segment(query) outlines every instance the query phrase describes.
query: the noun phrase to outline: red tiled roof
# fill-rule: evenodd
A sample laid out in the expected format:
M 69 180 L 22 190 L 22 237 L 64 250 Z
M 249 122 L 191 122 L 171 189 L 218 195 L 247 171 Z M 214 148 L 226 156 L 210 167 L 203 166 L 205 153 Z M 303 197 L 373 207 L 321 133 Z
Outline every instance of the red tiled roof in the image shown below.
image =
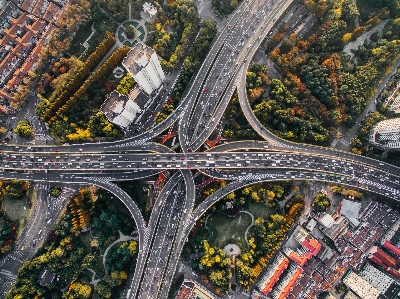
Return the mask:
M 28 31 L 23 37 L 21 41 L 22 44 L 28 45 L 29 42 L 31 38 L 35 36 L 35 33 L 31 32 L 33 31 Z
M 30 30 L 36 33 L 42 31 L 46 25 L 44 21 L 40 20 L 36 20 L 33 24 L 28 27 Z
M 43 6 L 44 2 L 44 0 L 37 0 L 37 1 L 32 11 L 32 14 L 36 15 L 40 15 L 41 13 L 41 7 Z
M 274 274 L 265 286 L 261 291 L 266 295 L 268 295 L 271 291 L 273 287 L 279 279 L 281 275 L 288 266 L 289 265 L 289 261 L 288 259 L 284 257 L 282 260 L 282 261 L 275 270 Z
M 27 60 L 23 65 L 21 69 L 21 73 L 25 75 L 27 75 L 27 74 L 32 68 L 34 64 L 35 63 L 30 62 L 32 61 Z
M 386 240 L 383 245 L 386 248 L 394 253 L 398 256 L 400 257 L 400 248 L 397 247 L 387 240 Z
M 186 286 L 182 284 L 182 285 L 179 292 L 175 298 L 176 299 L 188 299 L 192 292 L 192 290 L 191 289 L 186 287 Z
M 27 10 L 28 11 L 33 1 L 34 0 L 26 0 L 22 3 L 21 7 L 23 10 Z
M 45 13 L 43 14 L 43 18 L 49 21 L 53 19 L 56 14 L 58 10 L 58 7 L 54 4 L 51 1 L 46 9 Z
M 307 238 L 303 240 L 302 245 L 308 249 L 314 257 L 318 253 L 322 246 L 316 239 L 312 238 L 308 240 Z
M 289 293 L 293 288 L 303 272 L 303 269 L 299 267 L 298 267 L 285 287 L 278 297 L 280 299 L 286 299 Z
M 396 263 L 394 259 L 384 252 L 384 251 L 377 247 L 375 252 L 372 254 L 374 255 L 378 258 L 385 264 L 390 267 L 396 267 Z
M 391 268 L 390 268 L 388 269 L 387 270 L 387 271 L 398 279 L 400 279 L 400 273 Z

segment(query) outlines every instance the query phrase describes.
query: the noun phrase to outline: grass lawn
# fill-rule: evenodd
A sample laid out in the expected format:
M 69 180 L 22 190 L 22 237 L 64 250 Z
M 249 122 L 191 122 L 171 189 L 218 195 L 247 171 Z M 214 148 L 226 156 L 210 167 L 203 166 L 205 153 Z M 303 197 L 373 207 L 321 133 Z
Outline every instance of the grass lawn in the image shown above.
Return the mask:
M 254 218 L 258 218 L 260 217 L 266 219 L 270 218 L 269 217 L 273 212 L 273 210 L 265 205 L 264 203 L 258 203 L 250 202 L 248 206 L 248 207 L 247 211 L 254 215 Z
M 220 214 L 216 214 L 212 215 L 208 218 L 207 225 L 217 231 L 218 235 L 210 245 L 221 248 L 227 244 L 231 240 L 235 240 L 241 243 L 245 247 L 247 246 L 245 240 L 245 232 L 247 228 L 251 225 L 251 218 L 248 214 L 242 213 L 235 217 L 228 217 L 224 215 Z
M 135 39 L 133 42 L 125 41 L 124 44 L 126 46 L 133 47 L 137 42 Z
M 141 33 L 139 37 L 138 38 L 143 41 L 145 34 L 145 32 L 143 28 L 142 27 L 143 26 L 138 27 L 137 30 Z

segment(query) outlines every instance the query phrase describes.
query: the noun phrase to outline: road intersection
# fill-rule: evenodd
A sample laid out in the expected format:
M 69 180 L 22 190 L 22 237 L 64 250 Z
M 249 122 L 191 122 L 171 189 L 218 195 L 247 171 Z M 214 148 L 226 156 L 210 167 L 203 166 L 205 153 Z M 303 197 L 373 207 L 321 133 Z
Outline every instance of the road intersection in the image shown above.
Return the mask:
M 281 139 L 264 128 L 254 115 L 247 99 L 245 87 L 246 73 L 253 56 L 275 23 L 293 1 L 245 0 L 239 6 L 214 41 L 204 62 L 190 83 L 181 103 L 171 115 L 162 123 L 137 136 L 114 142 L 64 146 L 2 146 L 1 176 L 6 179 L 20 179 L 41 182 L 66 182 L 95 185 L 110 191 L 128 208 L 136 224 L 139 243 L 138 258 L 134 275 L 130 277 L 123 298 L 166 298 L 185 241 L 191 229 L 199 218 L 217 201 L 233 191 L 261 181 L 287 180 L 307 180 L 326 181 L 365 189 L 400 202 L 400 168 L 368 158 L 332 149 L 289 142 Z M 240 104 L 250 126 L 267 141 L 247 141 L 227 143 L 204 152 L 199 151 L 218 125 L 235 90 L 238 92 Z M 138 179 L 153 176 L 166 170 L 171 175 L 155 201 L 150 220 L 146 223 L 134 201 L 121 189 L 111 182 Z M 195 208 L 196 191 L 193 176 L 194 170 L 214 178 L 231 182 L 217 191 Z M 175 152 L 165 146 L 150 141 L 167 130 L 177 122 L 181 153 Z

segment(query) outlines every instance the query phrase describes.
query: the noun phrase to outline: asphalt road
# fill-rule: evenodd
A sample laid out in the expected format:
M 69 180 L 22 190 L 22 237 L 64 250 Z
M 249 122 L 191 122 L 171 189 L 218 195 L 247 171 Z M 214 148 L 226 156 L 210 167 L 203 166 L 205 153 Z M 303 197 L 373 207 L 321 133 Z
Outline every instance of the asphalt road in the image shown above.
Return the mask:
M 111 191 L 128 208 L 137 226 L 139 238 L 139 255 L 134 275 L 130 277 L 124 294 L 124 298 L 166 298 L 183 245 L 192 227 L 203 213 L 217 201 L 233 191 L 256 182 L 279 180 L 305 180 L 326 181 L 368 190 L 395 200 L 400 200 L 400 168 L 364 157 L 331 149 L 285 141 L 275 136 L 261 125 L 252 112 L 246 97 L 245 84 L 246 72 L 254 54 L 292 1 L 247 0 L 242 2 L 215 39 L 209 53 L 184 94 L 181 103 L 165 121 L 142 134 L 116 142 L 57 146 L 25 146 L 3 145 L 1 150 L 0 169 L 3 178 L 37 181 L 43 186 L 50 182 L 93 184 Z M 238 90 L 240 104 L 247 119 L 255 131 L 268 142 L 245 141 L 228 143 L 214 148 L 206 152 L 196 152 L 217 128 L 235 89 Z M 145 222 L 137 206 L 127 194 L 115 185 L 113 181 L 145 178 L 167 170 L 176 170 L 167 182 L 156 200 L 149 222 Z M 232 182 L 218 190 L 195 208 L 195 188 L 192 171 L 198 171 L 212 177 Z M 149 141 L 179 121 L 180 149 L 183 153 L 175 153 L 168 147 Z M 32 236 L 39 233 L 38 228 L 47 220 L 51 226 L 58 216 L 56 211 L 48 210 L 48 220 L 43 211 L 33 219 L 32 234 L 21 240 L 25 243 L 33 242 Z M 0 274 L 12 280 L 12 275 L 18 267 L 18 263 L 3 263 Z M 47 201 L 43 198 L 40 202 L 41 209 L 49 208 Z

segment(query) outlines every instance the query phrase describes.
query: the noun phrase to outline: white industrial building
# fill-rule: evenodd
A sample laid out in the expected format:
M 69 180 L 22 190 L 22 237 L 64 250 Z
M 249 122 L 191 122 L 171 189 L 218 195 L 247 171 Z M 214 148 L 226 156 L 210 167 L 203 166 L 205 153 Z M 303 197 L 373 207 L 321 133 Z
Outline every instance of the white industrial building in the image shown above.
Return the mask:
M 100 109 L 104 114 L 109 121 L 119 126 L 124 129 L 128 128 L 135 119 L 137 114 L 141 112 L 140 107 L 131 99 L 126 95 L 122 95 L 116 91 L 112 91 L 110 95 L 102 105 Z
M 163 81 L 165 80 L 165 76 L 158 59 L 156 52 L 151 48 L 140 42 L 138 42 L 127 55 L 124 59 L 122 63 L 138 84 L 148 95 L 154 95 L 159 90 L 162 85 Z
M 375 125 L 370 132 L 369 137 L 369 141 L 373 146 L 383 150 L 400 150 L 400 118 L 396 118 L 394 119 L 390 119 L 382 121 Z

